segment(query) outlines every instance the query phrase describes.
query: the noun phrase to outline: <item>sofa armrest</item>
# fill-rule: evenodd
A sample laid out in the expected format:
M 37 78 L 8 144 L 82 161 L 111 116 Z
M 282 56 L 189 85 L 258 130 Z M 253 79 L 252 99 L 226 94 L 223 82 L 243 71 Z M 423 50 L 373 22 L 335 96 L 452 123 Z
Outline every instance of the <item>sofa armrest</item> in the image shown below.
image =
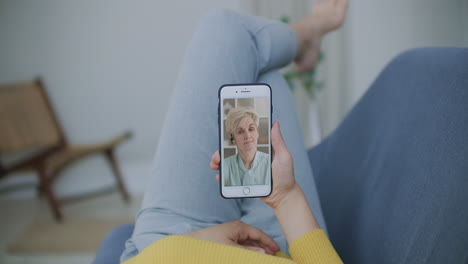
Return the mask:
M 102 243 L 99 249 L 93 262 L 93 264 L 116 264 L 120 263 L 120 257 L 125 247 L 125 243 L 127 239 L 129 239 L 132 234 L 134 228 L 134 224 L 126 224 L 117 227 L 112 230 L 107 236 Z

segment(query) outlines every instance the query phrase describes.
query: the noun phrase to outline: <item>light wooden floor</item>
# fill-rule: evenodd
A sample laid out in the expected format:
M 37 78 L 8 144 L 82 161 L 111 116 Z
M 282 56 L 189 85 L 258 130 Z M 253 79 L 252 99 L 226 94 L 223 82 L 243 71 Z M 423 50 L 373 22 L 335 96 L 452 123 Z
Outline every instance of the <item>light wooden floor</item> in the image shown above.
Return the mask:
M 34 200 L 30 199 L 24 200 L 17 199 L 13 200 L 9 199 L 0 199 L 0 263 L 5 264 L 54 264 L 59 263 L 76 264 L 91 263 L 94 258 L 94 254 L 79 255 L 59 256 L 27 255 L 11 255 L 5 252 L 6 245 L 12 241 L 31 224 L 34 219 L 51 219 L 51 215 L 48 207 L 44 200 Z M 136 198 L 134 194 L 130 203 L 124 203 L 117 192 L 68 205 L 64 209 L 64 213 L 65 217 L 87 216 L 109 218 L 114 217 L 118 219 L 127 218 L 134 218 L 139 209 L 141 201 L 141 195 Z

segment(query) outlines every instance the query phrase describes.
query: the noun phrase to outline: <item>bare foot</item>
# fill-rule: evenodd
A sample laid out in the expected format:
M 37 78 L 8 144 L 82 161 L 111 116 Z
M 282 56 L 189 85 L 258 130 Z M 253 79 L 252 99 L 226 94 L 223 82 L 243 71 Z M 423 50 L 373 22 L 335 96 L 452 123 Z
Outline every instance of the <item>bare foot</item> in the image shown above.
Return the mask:
M 338 28 L 343 24 L 348 4 L 348 0 L 320 0 L 313 5 L 311 14 L 297 23 L 290 25 L 298 38 L 298 52 L 294 61 L 299 71 L 306 72 L 312 69 L 316 65 L 319 56 L 321 39 L 325 34 Z

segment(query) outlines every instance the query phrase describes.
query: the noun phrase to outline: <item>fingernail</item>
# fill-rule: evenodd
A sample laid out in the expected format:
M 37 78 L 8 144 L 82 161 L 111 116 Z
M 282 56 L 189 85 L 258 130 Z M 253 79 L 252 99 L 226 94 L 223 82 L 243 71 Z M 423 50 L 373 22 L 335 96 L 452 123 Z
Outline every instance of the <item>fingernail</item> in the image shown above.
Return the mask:
M 262 254 L 266 253 L 264 249 L 257 249 L 256 251 L 260 253 L 264 253 Z

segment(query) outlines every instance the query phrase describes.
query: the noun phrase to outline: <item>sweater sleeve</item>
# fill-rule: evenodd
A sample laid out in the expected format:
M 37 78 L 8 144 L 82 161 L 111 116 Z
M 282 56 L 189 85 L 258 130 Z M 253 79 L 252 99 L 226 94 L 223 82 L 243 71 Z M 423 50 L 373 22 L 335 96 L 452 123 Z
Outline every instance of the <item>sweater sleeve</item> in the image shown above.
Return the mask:
M 298 263 L 342 263 L 335 251 L 335 258 L 331 258 L 334 249 L 323 232 L 312 231 L 306 234 L 293 243 L 290 249 L 292 253 L 292 260 L 286 254 L 279 252 L 274 256 L 259 253 L 241 248 L 193 238 L 181 235 L 171 235 L 164 238 L 153 243 L 142 251 L 136 256 L 123 263 L 124 264 L 179 263 L 249 263 L 289 264 Z
M 322 229 L 317 229 L 303 235 L 291 244 L 289 250 L 292 258 L 295 262 L 300 263 L 321 263 L 326 264 L 343 263 L 325 233 Z

